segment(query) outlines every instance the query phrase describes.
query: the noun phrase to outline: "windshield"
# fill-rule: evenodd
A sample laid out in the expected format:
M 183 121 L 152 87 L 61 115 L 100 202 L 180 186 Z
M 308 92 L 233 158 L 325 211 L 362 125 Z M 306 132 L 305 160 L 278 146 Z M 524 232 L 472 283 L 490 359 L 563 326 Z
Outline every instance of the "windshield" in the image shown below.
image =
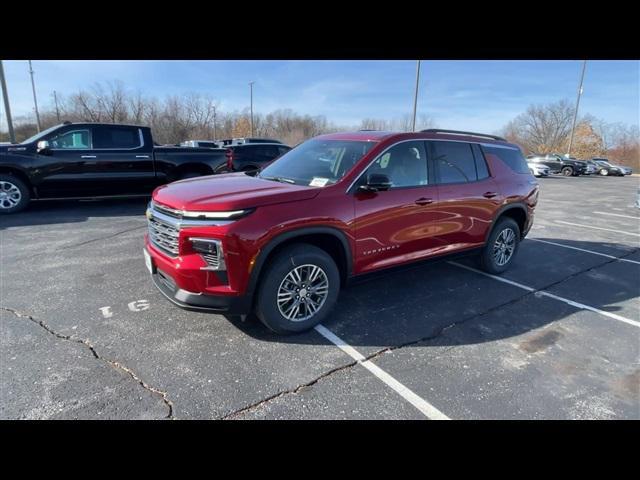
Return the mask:
M 26 144 L 31 143 L 38 140 L 43 137 L 60 127 L 60 125 L 56 125 L 36 134 L 20 143 L 22 144 Z
M 320 187 L 335 183 L 343 177 L 376 143 L 367 141 L 324 140 L 318 139 L 305 142 L 286 153 L 260 172 L 259 177 L 264 179 L 296 184 Z

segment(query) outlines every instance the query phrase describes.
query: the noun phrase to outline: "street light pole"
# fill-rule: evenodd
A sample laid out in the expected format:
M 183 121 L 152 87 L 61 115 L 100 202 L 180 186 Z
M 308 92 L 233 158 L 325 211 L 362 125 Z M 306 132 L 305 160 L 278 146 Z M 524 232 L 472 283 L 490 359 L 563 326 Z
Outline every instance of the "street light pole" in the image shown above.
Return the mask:
M 7 88 L 5 78 L 3 66 L 1 59 L 0 62 L 0 85 L 2 89 L 4 105 L 8 124 L 8 129 L 11 143 L 16 143 L 14 130 L 13 127 L 10 108 Z
M 217 140 L 216 127 L 216 107 L 214 104 L 213 109 L 213 136 L 214 140 Z
M 419 83 L 420 69 L 421 61 L 419 60 L 417 61 L 416 80 L 414 97 L 413 114 L 412 127 L 412 131 L 415 132 L 416 119 L 417 107 L 417 103 Z
M 577 96 L 576 105 L 574 116 L 573 120 L 569 146 L 568 148 L 567 157 L 570 157 L 574 135 L 575 128 L 578 112 L 579 105 L 581 96 L 583 92 L 583 83 L 586 66 L 586 60 L 584 60 L 583 63 L 581 75 L 580 83 Z
M 29 70 L 31 78 L 32 88 L 34 101 L 35 111 L 37 123 L 38 132 L 42 131 L 41 130 L 41 126 L 38 108 L 35 88 L 34 77 L 34 73 L 32 68 L 32 64 L 31 60 L 28 61 L 29 65 Z
M 253 137 L 254 133 L 253 116 L 253 87 L 254 81 L 250 81 L 252 82 L 249 82 L 250 90 L 250 118 L 251 136 Z

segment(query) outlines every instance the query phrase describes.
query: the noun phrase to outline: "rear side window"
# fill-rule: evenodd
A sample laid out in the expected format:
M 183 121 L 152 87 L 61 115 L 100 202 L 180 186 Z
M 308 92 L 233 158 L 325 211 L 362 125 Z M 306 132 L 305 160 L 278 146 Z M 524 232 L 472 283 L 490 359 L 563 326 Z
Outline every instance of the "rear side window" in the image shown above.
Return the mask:
M 290 150 L 290 148 L 285 146 L 281 146 L 277 147 L 280 156 L 281 155 L 282 155 Z
M 103 149 L 130 149 L 142 146 L 140 137 L 139 128 L 113 127 L 107 126 L 95 129 L 94 134 L 94 148 Z
M 527 163 L 522 153 L 519 149 L 509 148 L 492 147 L 483 145 L 482 148 L 485 154 L 491 154 L 496 156 L 499 158 L 515 172 L 518 173 L 525 174 L 530 173 Z
M 475 159 L 477 176 L 478 180 L 480 180 L 490 177 L 489 173 L 485 158 L 478 144 L 472 144 L 472 148 Z
M 476 171 L 476 163 L 470 144 L 462 142 L 435 141 L 431 142 L 438 183 L 444 184 L 453 183 L 463 183 L 476 181 L 478 178 Z

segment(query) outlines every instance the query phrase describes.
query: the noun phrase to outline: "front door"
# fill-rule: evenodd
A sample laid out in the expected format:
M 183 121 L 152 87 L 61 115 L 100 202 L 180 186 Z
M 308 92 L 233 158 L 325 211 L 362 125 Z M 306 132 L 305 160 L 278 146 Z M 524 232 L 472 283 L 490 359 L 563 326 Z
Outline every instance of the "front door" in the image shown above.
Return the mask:
M 401 264 L 430 256 L 439 246 L 437 235 L 437 214 L 438 194 L 437 187 L 431 184 L 424 141 L 408 141 L 398 143 L 381 154 L 368 168 L 354 185 L 356 251 L 355 272 L 360 273 Z M 389 190 L 373 192 L 362 191 L 358 187 L 365 184 L 369 174 L 382 174 L 387 176 L 391 183 Z

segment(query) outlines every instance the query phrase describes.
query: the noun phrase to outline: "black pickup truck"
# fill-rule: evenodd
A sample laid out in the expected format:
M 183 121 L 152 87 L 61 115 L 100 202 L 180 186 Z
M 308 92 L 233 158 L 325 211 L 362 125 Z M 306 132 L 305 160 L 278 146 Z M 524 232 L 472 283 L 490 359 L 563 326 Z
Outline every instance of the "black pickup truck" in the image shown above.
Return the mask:
M 228 160 L 227 149 L 195 148 L 191 147 L 155 146 L 149 127 L 132 125 L 68 122 L 46 130 L 19 144 L 0 144 L 0 213 L 12 213 L 24 209 L 31 199 L 78 198 L 113 196 L 148 195 L 157 186 L 181 179 L 221 172 L 226 169 Z

